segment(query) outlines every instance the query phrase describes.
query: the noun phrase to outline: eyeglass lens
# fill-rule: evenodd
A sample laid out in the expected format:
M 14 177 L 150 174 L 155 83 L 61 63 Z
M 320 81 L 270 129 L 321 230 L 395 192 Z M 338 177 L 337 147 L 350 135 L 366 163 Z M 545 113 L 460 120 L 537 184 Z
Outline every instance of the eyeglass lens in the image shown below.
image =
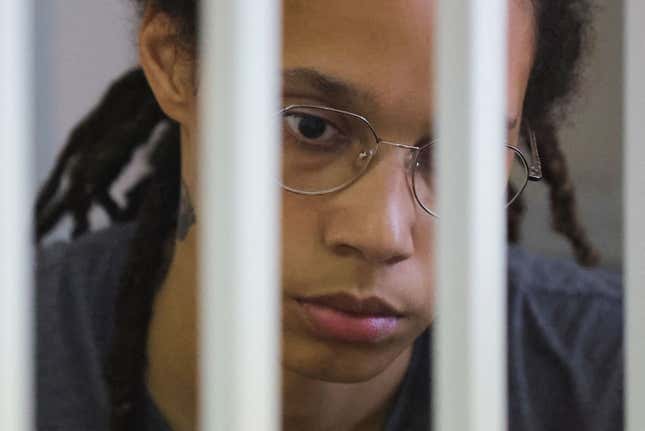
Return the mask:
M 325 194 L 345 187 L 363 175 L 377 149 L 377 142 L 372 130 L 366 122 L 360 118 L 346 113 L 314 107 L 292 107 L 282 113 L 283 140 L 282 147 L 282 181 L 284 187 L 297 193 L 312 194 Z M 422 207 L 431 213 L 437 214 L 436 163 L 437 143 L 418 149 L 413 168 L 413 184 L 415 196 Z M 506 158 L 509 182 L 507 203 L 513 202 L 526 186 L 528 175 L 528 165 L 520 151 L 513 147 L 506 147 Z
M 420 205 L 433 214 L 437 214 L 438 203 L 438 199 L 437 195 L 438 187 L 436 179 L 438 170 L 436 166 L 438 146 L 436 142 L 433 144 L 425 147 L 420 150 L 417 155 L 414 167 L 413 184 L 415 195 Z M 517 148 L 509 146 L 505 146 L 505 161 L 507 169 L 507 175 L 508 181 L 506 203 L 510 204 L 519 196 L 526 186 L 528 178 L 528 166 L 526 161 Z
M 369 127 L 360 119 L 336 112 L 309 108 L 298 108 L 283 113 L 283 184 L 293 190 L 308 193 L 331 191 L 356 179 L 365 171 L 376 145 L 375 139 Z

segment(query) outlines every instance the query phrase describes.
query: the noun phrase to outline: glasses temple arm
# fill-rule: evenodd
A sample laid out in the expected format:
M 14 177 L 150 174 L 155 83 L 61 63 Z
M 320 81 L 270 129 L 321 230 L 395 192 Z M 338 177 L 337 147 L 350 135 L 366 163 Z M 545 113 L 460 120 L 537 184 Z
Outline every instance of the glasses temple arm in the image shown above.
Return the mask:
M 531 156 L 531 162 L 529 168 L 529 180 L 534 181 L 539 181 L 543 179 L 541 160 L 538 151 L 537 144 L 537 140 L 534 131 L 528 126 L 529 143 Z

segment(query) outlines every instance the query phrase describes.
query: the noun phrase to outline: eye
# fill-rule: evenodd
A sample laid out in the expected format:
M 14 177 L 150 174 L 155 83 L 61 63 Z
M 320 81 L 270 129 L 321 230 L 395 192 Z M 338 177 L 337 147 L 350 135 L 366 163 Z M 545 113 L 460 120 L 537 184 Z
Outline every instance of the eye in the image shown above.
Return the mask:
M 288 128 L 288 132 L 292 134 L 297 140 L 310 144 L 325 146 L 331 146 L 336 143 L 340 135 L 339 130 L 328 121 L 318 116 L 302 113 L 291 113 L 285 116 L 285 121 Z
M 432 176 L 435 166 L 435 150 L 434 145 L 427 145 L 422 147 L 419 151 L 416 156 L 415 170 L 417 175 L 420 175 L 424 177 L 428 177 Z

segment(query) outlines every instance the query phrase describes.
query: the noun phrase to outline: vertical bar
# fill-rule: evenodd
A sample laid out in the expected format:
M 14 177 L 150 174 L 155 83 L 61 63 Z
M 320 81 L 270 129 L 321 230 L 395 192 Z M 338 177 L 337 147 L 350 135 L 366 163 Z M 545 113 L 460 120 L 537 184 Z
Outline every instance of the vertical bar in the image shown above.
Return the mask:
M 280 96 L 281 2 L 277 0 L 215 0 L 202 2 L 202 78 L 200 88 L 202 108 L 199 227 L 201 236 L 201 317 L 201 429 L 224 431 L 278 430 L 280 426 L 280 382 L 279 219 L 279 141 L 278 114 Z
M 0 158 L 2 166 L 0 173 L 0 383 L 0 425 L 2 429 L 22 431 L 31 430 L 33 425 L 32 380 L 32 309 L 30 227 L 30 202 L 32 194 L 30 167 L 34 120 L 32 105 L 32 30 L 33 9 L 30 0 L 1 0 L 0 5 L 0 56 L 2 63 L 0 70 Z
M 642 78 L 645 68 L 645 53 L 643 46 L 645 31 L 642 22 L 645 17 L 645 3 L 641 0 L 626 0 L 625 5 L 625 97 L 625 150 L 624 154 L 625 166 L 624 186 L 625 190 L 625 271 L 626 347 L 626 425 L 628 431 L 645 431 L 645 313 L 645 235 L 645 171 L 645 83 Z
M 438 285 L 435 356 L 436 429 L 443 431 L 505 430 L 507 426 L 506 403 L 506 343 L 505 212 L 504 208 L 506 179 L 503 155 L 505 139 L 507 52 L 507 0 L 439 0 L 438 25 L 438 76 L 439 186 Z

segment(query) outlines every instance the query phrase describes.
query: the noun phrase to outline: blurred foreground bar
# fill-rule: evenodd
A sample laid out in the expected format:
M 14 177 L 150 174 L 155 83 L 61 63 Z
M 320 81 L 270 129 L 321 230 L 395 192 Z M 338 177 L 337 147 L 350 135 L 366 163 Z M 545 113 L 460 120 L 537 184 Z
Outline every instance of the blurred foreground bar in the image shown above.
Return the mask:
M 27 431 L 33 429 L 32 326 L 33 307 L 32 302 L 32 255 L 30 236 L 31 205 L 32 193 L 31 181 L 32 175 L 31 169 L 34 120 L 32 99 L 33 93 L 33 23 L 34 11 L 30 0 L 1 0 L 0 6 L 0 123 L 0 218 L 0 430 Z
M 200 256 L 201 296 L 200 300 L 201 370 L 201 429 L 211 431 L 243 431 L 256 430 L 277 431 L 280 426 L 280 379 L 279 195 L 279 139 L 278 116 L 280 96 L 281 0 L 214 0 L 202 2 L 201 79 L 200 83 L 201 113 L 200 206 L 197 213 L 201 244 Z
M 504 196 L 506 179 L 503 156 L 505 140 L 507 47 L 507 0 L 440 0 L 437 20 L 438 32 L 438 84 L 439 176 L 439 190 L 438 283 L 435 324 L 434 369 L 435 431 L 486 431 L 507 429 L 506 358 L 506 281 L 505 268 L 506 248 Z
M 625 57 L 626 61 L 625 102 L 625 199 L 625 268 L 626 345 L 626 422 L 628 431 L 645 431 L 645 82 L 644 78 L 645 64 L 645 28 L 643 24 L 645 17 L 645 2 L 641 0 L 625 0 Z

